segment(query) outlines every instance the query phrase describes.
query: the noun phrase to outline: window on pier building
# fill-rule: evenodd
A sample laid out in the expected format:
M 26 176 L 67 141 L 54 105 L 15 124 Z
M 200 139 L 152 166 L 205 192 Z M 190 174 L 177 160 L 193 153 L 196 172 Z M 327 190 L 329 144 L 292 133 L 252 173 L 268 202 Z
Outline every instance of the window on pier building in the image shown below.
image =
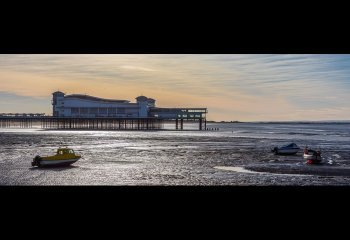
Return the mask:
M 98 108 L 89 108 L 89 113 L 92 114 L 98 114 Z
M 71 108 L 71 113 L 74 114 L 79 114 L 79 108 Z
M 80 108 L 80 114 L 88 114 L 88 108 Z
M 107 114 L 107 108 L 99 108 L 99 114 Z
M 108 115 L 115 115 L 116 113 L 116 108 L 108 108 Z
M 117 113 L 120 114 L 125 114 L 126 111 L 125 108 L 117 108 Z

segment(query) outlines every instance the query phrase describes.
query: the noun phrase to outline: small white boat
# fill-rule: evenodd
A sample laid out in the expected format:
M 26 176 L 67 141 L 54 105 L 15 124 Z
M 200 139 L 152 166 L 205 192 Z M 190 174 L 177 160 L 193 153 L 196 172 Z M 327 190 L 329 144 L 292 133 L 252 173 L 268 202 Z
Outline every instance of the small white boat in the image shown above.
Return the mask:
M 271 151 L 275 153 L 275 154 L 282 155 L 292 155 L 297 153 L 300 149 L 295 143 L 293 143 L 280 147 L 276 147 Z
M 321 153 L 320 150 L 314 151 L 316 150 L 308 149 L 307 146 L 304 150 L 304 152 L 303 156 L 306 161 L 307 164 L 320 164 L 322 161 Z

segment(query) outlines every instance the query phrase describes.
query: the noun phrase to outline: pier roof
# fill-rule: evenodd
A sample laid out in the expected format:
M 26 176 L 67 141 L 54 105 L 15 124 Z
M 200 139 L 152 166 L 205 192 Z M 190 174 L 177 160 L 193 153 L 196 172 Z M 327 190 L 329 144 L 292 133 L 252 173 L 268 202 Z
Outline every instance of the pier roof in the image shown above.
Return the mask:
M 98 101 L 102 102 L 117 103 L 128 103 L 131 101 L 125 100 L 121 100 L 107 99 L 96 97 L 91 96 L 87 95 L 79 94 L 72 94 L 70 95 L 66 95 L 65 98 L 73 98 L 85 100 Z

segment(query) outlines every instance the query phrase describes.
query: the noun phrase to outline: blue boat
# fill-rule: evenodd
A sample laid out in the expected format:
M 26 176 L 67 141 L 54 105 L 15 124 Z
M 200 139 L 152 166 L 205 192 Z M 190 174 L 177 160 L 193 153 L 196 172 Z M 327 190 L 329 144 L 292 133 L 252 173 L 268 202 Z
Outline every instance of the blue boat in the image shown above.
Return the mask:
M 294 143 L 290 143 L 290 144 L 282 146 L 283 147 L 276 147 L 271 151 L 278 155 L 292 155 L 297 153 L 300 149 L 300 147 L 299 147 Z

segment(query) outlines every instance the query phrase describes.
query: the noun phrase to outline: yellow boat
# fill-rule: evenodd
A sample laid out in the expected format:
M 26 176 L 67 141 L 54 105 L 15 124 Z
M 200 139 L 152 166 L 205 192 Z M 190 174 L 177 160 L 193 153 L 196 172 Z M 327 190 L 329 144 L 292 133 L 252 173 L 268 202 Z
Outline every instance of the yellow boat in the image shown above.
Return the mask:
M 58 148 L 56 154 L 57 155 L 51 156 L 42 157 L 38 155 L 33 159 L 33 160 L 31 164 L 34 166 L 42 167 L 49 166 L 66 166 L 71 164 L 79 160 L 82 156 L 75 154 L 74 150 L 69 148 Z

